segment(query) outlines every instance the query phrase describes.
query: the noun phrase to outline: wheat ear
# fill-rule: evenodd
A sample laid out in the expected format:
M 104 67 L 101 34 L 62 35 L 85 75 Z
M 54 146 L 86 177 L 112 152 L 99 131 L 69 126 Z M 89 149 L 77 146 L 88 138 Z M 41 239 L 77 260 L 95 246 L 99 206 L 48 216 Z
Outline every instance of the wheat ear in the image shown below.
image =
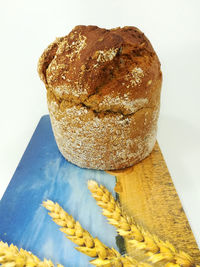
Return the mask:
M 43 206 L 50 211 L 49 214 L 52 218 L 55 223 L 62 227 L 60 230 L 65 233 L 67 238 L 73 242 L 78 245 L 77 250 L 95 259 L 89 262 L 96 266 L 104 266 L 109 267 L 114 266 L 118 267 L 122 266 L 127 267 L 132 266 L 143 267 L 151 266 L 144 263 L 140 263 L 133 259 L 129 257 L 125 256 L 125 257 L 121 256 L 119 252 L 112 248 L 112 249 L 106 246 L 97 238 L 93 238 L 89 232 L 82 228 L 79 222 L 74 220 L 74 218 L 65 211 L 59 204 L 49 200 L 43 202 Z
M 133 219 L 125 214 L 122 210 L 118 202 L 114 198 L 107 188 L 101 185 L 98 185 L 96 181 L 90 180 L 88 182 L 88 187 L 96 201 L 98 205 L 102 208 L 104 217 L 106 216 L 110 224 L 114 225 L 117 229 L 118 233 L 122 236 L 127 238 L 128 242 L 130 242 L 136 249 L 140 249 L 145 251 L 146 255 L 149 256 L 148 261 L 155 263 L 165 260 L 167 262 L 166 267 L 176 266 L 176 267 L 180 266 L 185 267 L 195 266 L 192 258 L 186 253 L 181 251 L 177 251 L 171 243 L 162 241 L 162 240 L 146 231 L 141 227 L 137 225 Z
M 20 250 L 15 246 L 12 243 L 9 247 L 8 244 L 1 241 L 0 242 L 0 265 L 3 267 L 50 267 L 54 267 L 54 264 L 49 260 L 44 259 L 44 261 L 42 261 L 37 257 L 31 253 L 23 249 L 20 249 Z M 63 267 L 63 265 L 57 264 L 57 267 Z

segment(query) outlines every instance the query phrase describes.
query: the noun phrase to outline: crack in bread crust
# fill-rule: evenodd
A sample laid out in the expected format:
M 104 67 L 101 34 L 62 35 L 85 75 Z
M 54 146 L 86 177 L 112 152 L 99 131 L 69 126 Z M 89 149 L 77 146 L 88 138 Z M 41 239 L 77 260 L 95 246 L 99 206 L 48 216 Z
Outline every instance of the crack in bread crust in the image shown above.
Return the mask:
M 118 110 L 116 111 L 109 109 L 101 110 L 97 110 L 92 107 L 88 105 L 84 102 L 76 102 L 72 100 L 68 101 L 69 100 L 61 100 L 57 99 L 57 98 L 51 90 L 48 90 L 47 92 L 47 96 L 50 102 L 52 98 L 57 104 L 57 106 L 63 110 L 69 107 L 76 106 L 77 108 L 84 107 L 93 112 L 95 116 L 103 117 L 109 114 L 123 115 L 123 118 L 127 118 L 131 116 L 137 112 L 143 109 L 153 109 L 156 107 L 147 106 L 147 105 L 140 107 L 135 108 L 134 112 L 133 112 L 126 114 L 125 112 L 125 115 L 122 111 Z M 137 101 L 138 100 L 134 101 L 137 102 Z

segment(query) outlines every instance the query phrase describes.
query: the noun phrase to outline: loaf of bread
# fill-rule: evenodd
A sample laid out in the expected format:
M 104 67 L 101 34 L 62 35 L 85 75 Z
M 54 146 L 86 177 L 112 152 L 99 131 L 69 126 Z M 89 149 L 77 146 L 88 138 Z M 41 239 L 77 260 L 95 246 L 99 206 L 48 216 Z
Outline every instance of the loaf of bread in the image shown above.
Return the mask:
M 125 168 L 140 161 L 149 155 L 153 148 L 156 140 L 157 125 L 160 103 L 160 94 L 162 79 L 159 60 L 149 41 L 141 31 L 134 27 L 126 27 L 107 30 L 96 26 L 77 26 L 66 36 L 55 40 L 43 53 L 39 60 L 38 67 L 39 74 L 47 89 L 47 99 L 51 122 L 56 142 L 61 153 L 67 160 L 81 167 L 86 168 L 109 170 Z

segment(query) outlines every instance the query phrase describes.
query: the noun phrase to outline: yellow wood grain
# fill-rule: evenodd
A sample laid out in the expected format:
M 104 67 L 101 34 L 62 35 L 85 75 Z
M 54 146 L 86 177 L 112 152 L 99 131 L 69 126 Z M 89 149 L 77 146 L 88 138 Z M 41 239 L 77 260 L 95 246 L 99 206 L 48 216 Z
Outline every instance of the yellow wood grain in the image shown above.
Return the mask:
M 117 177 L 117 184 L 116 189 L 119 193 L 120 202 L 125 211 L 130 215 L 134 217 L 137 222 L 152 233 L 160 237 L 161 239 L 170 241 L 176 248 L 184 251 L 191 255 L 195 260 L 196 263 L 200 264 L 200 253 L 186 216 L 183 209 L 165 162 L 159 147 L 157 142 L 151 155 L 135 166 L 123 170 L 108 172 Z M 127 247 L 128 252 L 133 255 L 135 254 L 130 247 Z

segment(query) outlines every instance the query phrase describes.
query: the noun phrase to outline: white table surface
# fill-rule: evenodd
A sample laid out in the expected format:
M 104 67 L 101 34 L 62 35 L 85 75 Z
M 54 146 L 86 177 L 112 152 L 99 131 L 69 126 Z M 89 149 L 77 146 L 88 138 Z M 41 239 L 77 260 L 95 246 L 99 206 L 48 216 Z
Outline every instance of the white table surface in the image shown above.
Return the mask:
M 166 1 L 156 0 L 102 0 L 98 1 L 92 0 L 74 1 L 60 0 L 53 1 L 47 0 L 38 0 L 32 1 L 22 0 L 14 1 L 7 0 L 0 3 L 0 108 L 0 198 L 1 198 L 17 166 L 41 116 L 48 113 L 46 102 L 45 89 L 37 74 L 37 61 L 46 46 L 57 37 L 66 35 L 77 24 L 90 24 L 108 28 L 129 25 L 134 25 L 141 29 L 151 41 L 161 61 L 164 80 L 162 89 L 161 106 L 158 135 L 158 141 L 187 216 L 197 241 L 200 247 L 200 103 L 200 0 L 170 0 Z

